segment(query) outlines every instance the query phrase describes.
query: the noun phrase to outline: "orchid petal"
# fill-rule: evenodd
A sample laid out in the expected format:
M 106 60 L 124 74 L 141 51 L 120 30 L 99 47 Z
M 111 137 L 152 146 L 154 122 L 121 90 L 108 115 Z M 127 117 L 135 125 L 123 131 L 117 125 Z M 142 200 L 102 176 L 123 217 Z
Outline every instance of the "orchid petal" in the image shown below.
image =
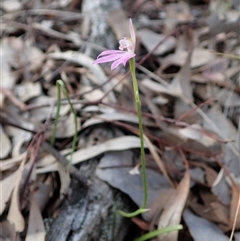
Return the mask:
M 136 37 L 134 28 L 132 23 L 132 19 L 130 18 L 129 26 L 130 36 L 131 34 L 131 39 L 135 47 L 136 41 Z
M 120 54 L 109 55 L 107 56 L 101 57 L 95 60 L 94 63 L 101 63 L 110 62 L 121 58 L 122 54 L 122 53 Z
M 123 64 L 125 66 L 128 60 L 134 57 L 136 55 L 133 53 L 127 53 L 124 55 L 119 59 L 116 60 L 116 62 L 115 60 L 111 66 L 111 70 L 115 69 L 117 67 L 121 64 Z
M 100 54 L 99 54 L 97 58 L 102 57 L 100 56 L 106 55 L 117 54 L 125 52 L 126 51 L 116 50 L 108 50 L 104 51 Z
M 111 66 L 111 70 L 113 70 L 118 67 L 121 63 L 121 61 L 117 60 L 113 62 Z
M 111 69 L 115 69 L 117 67 L 121 64 L 126 65 L 127 61 L 135 56 L 134 49 L 135 51 L 135 46 L 136 38 L 134 28 L 132 22 L 132 21 L 130 18 L 129 27 L 131 38 L 127 37 L 125 37 L 121 40 L 119 42 L 120 46 L 119 47 L 120 50 L 106 50 L 101 53 L 97 56 L 97 58 L 93 63 L 95 64 L 111 62 L 113 61 L 112 66 L 111 64 Z

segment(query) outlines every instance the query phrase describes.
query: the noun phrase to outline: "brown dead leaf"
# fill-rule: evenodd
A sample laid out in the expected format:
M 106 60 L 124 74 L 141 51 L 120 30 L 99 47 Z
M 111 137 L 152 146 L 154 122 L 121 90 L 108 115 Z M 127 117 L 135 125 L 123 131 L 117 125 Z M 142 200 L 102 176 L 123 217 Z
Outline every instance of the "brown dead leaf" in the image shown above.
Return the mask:
M 176 94 L 174 90 L 172 90 L 166 86 L 163 86 L 162 84 L 154 82 L 153 80 L 146 78 L 143 80 L 142 81 L 142 85 L 150 90 L 154 91 L 154 93 L 160 93 L 167 94 L 171 96 L 177 96 L 177 92 Z
M 71 180 L 69 170 L 65 167 L 63 167 L 61 163 L 58 163 L 58 171 L 60 179 L 61 185 L 60 191 L 61 197 L 61 199 L 64 198 L 64 197 L 68 192 Z
M 194 48 L 192 55 L 190 67 L 193 69 L 194 68 L 200 67 L 205 65 L 211 62 L 214 58 L 214 54 L 212 53 L 208 50 L 200 48 Z M 188 55 L 188 51 L 183 50 L 179 50 L 174 54 L 166 58 L 166 61 L 168 58 L 169 63 L 179 66 L 183 66 L 185 63 Z
M 44 121 L 51 111 L 51 107 L 50 104 L 54 102 L 54 98 L 52 98 L 48 96 L 41 95 L 31 100 L 29 103 L 33 105 L 48 105 L 50 106 L 47 106 L 31 110 L 30 113 L 30 119 L 33 119 L 34 121 L 38 120 L 39 121 Z M 60 116 L 66 115 L 69 111 L 70 109 L 69 105 L 63 105 L 60 109 Z M 57 108 L 53 108 L 52 115 L 51 115 L 54 119 L 56 114 Z
M 217 177 L 217 172 L 215 170 L 204 163 L 196 162 L 190 164 L 196 166 L 203 168 L 205 172 L 205 176 L 206 182 L 209 186 L 212 186 Z
M 3 0 L 2 5 L 1 3 L 1 7 L 4 11 L 8 12 L 12 12 L 19 11 L 22 7 L 22 5 L 20 1 L 14 0 Z
M 220 83 L 225 81 L 225 73 L 227 69 L 229 63 L 229 59 L 217 58 L 212 62 L 210 63 L 206 66 L 205 67 L 203 72 L 202 73 L 203 77 L 207 78 L 207 80 L 213 81 L 220 82 Z
M 88 91 L 92 90 L 92 91 L 86 94 L 84 94 L 84 98 L 89 101 L 93 101 L 91 102 L 97 101 L 104 97 L 105 93 L 102 90 L 98 89 L 93 89 L 92 87 L 88 86 L 82 86 L 79 93 L 80 94 L 84 93 Z
M 202 200 L 205 206 L 205 215 L 208 214 L 208 218 L 206 219 L 223 224 L 227 226 L 229 222 L 229 207 L 226 205 L 221 204 L 216 197 L 211 193 L 209 189 L 201 188 L 200 189 L 200 193 L 199 191 Z M 203 217 L 203 215 L 201 214 L 199 215 Z
M 141 41 L 142 43 L 149 52 L 153 50 L 156 46 L 158 44 L 167 36 L 162 34 L 157 34 L 154 32 L 148 29 L 141 29 L 143 30 L 139 30 L 138 32 L 141 38 Z M 174 37 L 170 36 L 169 36 L 166 42 L 165 40 L 153 53 L 155 55 L 162 55 L 168 52 L 173 50 L 176 46 L 177 41 L 176 40 Z
M 129 113 L 127 114 L 125 113 L 115 112 L 111 113 L 106 113 L 99 115 L 97 115 L 89 119 L 83 124 L 82 129 L 94 125 L 101 123 L 103 123 L 107 121 L 121 121 L 133 123 L 137 124 L 138 122 L 138 120 L 136 116 Z
M 167 17 L 165 21 L 166 21 L 166 26 L 168 30 L 169 31 L 173 31 L 171 30 L 175 29 L 177 24 L 184 23 L 190 21 L 192 18 L 190 8 L 188 4 L 184 1 L 177 1 L 176 3 L 166 4 L 166 7 L 165 5 Z
M 13 167 L 18 165 L 22 160 L 25 157 L 26 153 L 24 153 L 16 157 L 8 159 L 1 161 L 0 162 L 0 171 L 5 171 Z
M 141 219 L 137 217 L 133 217 L 132 219 L 131 217 L 132 222 L 136 224 L 141 230 L 148 231 L 150 230 L 150 224 Z
M 16 171 L 10 175 L 2 180 L 0 182 L 1 192 L 2 194 L 0 200 L 0 215 L 2 214 L 5 209 L 7 202 L 10 200 L 11 194 L 15 184 L 15 180 L 17 176 L 18 172 L 19 171 Z
M 190 124 L 200 124 L 202 120 L 201 116 L 195 111 L 191 113 L 190 112 L 192 109 L 189 105 L 184 102 L 181 98 L 177 98 L 174 104 L 174 115 L 175 119 L 182 119 L 180 120 Z M 186 116 L 186 113 L 190 113 L 188 114 Z M 184 118 L 181 117 L 185 116 L 184 117 Z
M 158 223 L 158 229 L 159 229 L 174 225 L 178 225 L 180 223 L 182 214 L 188 195 L 190 187 L 190 175 L 188 167 L 187 166 L 185 174 L 183 178 L 172 195 L 169 199 L 165 206 Z M 161 241 L 177 241 L 178 239 L 178 231 L 174 231 L 166 234 L 160 235 L 158 236 L 158 240 Z
M 191 78 L 190 66 L 191 60 L 193 57 L 193 42 L 192 36 L 190 40 L 189 38 L 190 44 L 190 45 L 187 57 L 186 56 L 186 61 L 182 67 L 180 71 L 174 78 L 171 83 L 170 88 L 180 95 L 180 96 L 184 95 L 189 98 L 188 99 L 192 101 L 193 99 L 192 92 L 191 81 L 190 76 Z
M 210 30 L 208 36 L 209 37 L 214 37 L 218 34 L 222 32 L 229 33 L 227 32 L 233 31 L 238 32 L 239 30 L 239 22 L 240 16 L 239 11 L 231 10 L 233 11 L 227 10 L 229 11 L 224 12 L 224 17 L 220 17 L 216 12 L 211 13 L 211 14 L 208 18 L 208 22 Z
M 21 213 L 19 205 L 19 194 L 20 182 L 21 182 L 24 170 L 25 163 L 27 158 L 25 157 L 22 161 L 17 171 L 14 186 L 13 192 L 12 196 L 9 210 L 7 218 L 12 225 L 13 223 L 16 232 L 21 232 L 24 230 L 25 224 L 24 219 Z
M 216 222 L 220 221 L 219 220 L 218 218 L 213 211 L 211 207 L 210 209 L 209 207 L 195 202 L 191 202 L 189 205 L 189 206 L 194 213 L 198 215 L 198 216 L 203 218 L 209 221 Z
M 179 129 L 179 133 L 184 137 L 188 139 L 197 141 L 198 142 L 207 147 L 213 146 L 213 145 L 217 144 L 217 142 L 214 138 L 210 136 L 210 132 L 209 135 L 205 135 L 207 134 L 203 132 L 205 131 L 198 125 L 191 125 L 191 126 Z
M 126 150 L 136 148 L 140 148 L 140 142 L 138 137 L 134 136 L 121 136 L 123 137 L 118 137 L 90 147 L 76 151 L 73 153 L 72 164 L 74 165 L 83 161 L 90 159 L 103 153 L 111 151 Z M 37 169 L 37 173 L 44 173 L 48 172 L 57 171 L 57 163 L 55 162 L 51 164 Z M 37 167 L 42 166 L 41 160 L 39 160 Z M 56 161 L 54 157 L 48 159 L 48 162 L 50 159 Z M 68 153 L 71 151 L 69 150 L 63 150 Z M 69 159 L 69 154 L 67 158 Z M 147 147 L 146 143 L 145 146 Z
M 11 68 L 12 67 L 17 67 L 18 65 L 17 61 L 18 59 L 17 51 L 22 47 L 22 42 L 19 38 L 15 38 L 14 37 L 10 38 L 3 38 L 0 43 L 0 50 L 1 48 L 0 54 L 1 64 L 0 69 L 1 73 L 0 78 L 1 87 L 8 89 L 12 89 L 14 85 L 17 78 L 17 76 L 12 73 Z M 4 96 L 0 90 L 0 106 L 3 107 Z
M 42 66 L 42 64 L 45 58 L 45 56 L 43 53 L 40 49 L 33 45 L 31 40 L 25 40 L 27 41 L 23 42 L 23 47 L 19 53 L 20 61 L 21 66 L 24 66 L 26 69 L 26 71 L 33 71 L 37 69 Z
M 238 148 L 238 132 L 236 128 L 230 120 L 222 113 L 221 108 L 219 105 L 216 104 L 212 106 L 213 107 L 207 110 L 209 111 L 206 111 L 207 116 L 213 121 L 216 127 L 220 130 L 221 130 L 221 133 L 225 140 L 228 140 L 235 141 L 228 144 L 228 145 L 236 147 L 233 149 L 237 150 Z M 205 126 L 207 127 L 212 130 L 211 125 L 210 127 L 206 121 Z M 237 153 L 237 151 L 235 152 L 234 150 L 234 153 Z
M 59 121 L 58 126 L 57 132 L 56 135 L 57 138 L 63 138 L 72 137 L 74 135 L 75 131 L 74 121 L 75 117 L 74 117 L 73 113 L 71 113 L 67 116 L 62 118 L 63 119 Z M 78 132 L 81 128 L 80 123 L 80 118 L 77 117 L 77 130 Z
M 27 82 L 24 83 L 20 85 L 17 85 L 15 89 L 15 92 L 20 100 L 24 102 L 25 102 L 31 99 L 31 98 L 39 96 L 42 92 L 41 86 L 39 82 L 35 83 Z
M 237 215 L 236 221 L 236 225 L 235 228 L 238 229 L 240 228 L 240 212 L 237 213 L 237 210 L 239 198 L 240 192 L 239 187 L 234 184 L 232 186 L 231 192 L 232 190 L 232 194 L 230 206 L 230 221 L 229 225 L 231 229 L 232 228 L 234 223 L 235 216 Z
M 15 232 L 13 227 L 8 221 L 4 221 L 0 223 L 0 231 L 1 229 L 0 240 L 3 241 L 10 241 L 14 240 L 16 241 L 20 241 L 19 237 L 17 236 L 15 236 Z
M 42 216 L 40 212 L 39 208 L 36 202 L 35 196 L 33 193 L 31 196 L 31 202 L 29 218 L 28 231 L 27 229 L 26 241 L 34 241 L 32 240 L 41 241 L 45 241 L 45 237 L 46 233 L 43 221 Z
M 144 135 L 144 141 L 145 141 L 152 156 L 154 160 L 158 166 L 160 170 L 164 176 L 168 181 L 169 183 L 172 187 L 174 186 L 171 179 L 170 178 L 167 171 L 165 166 L 163 162 L 157 152 L 156 149 L 152 143 L 146 135 Z
M 36 190 L 35 195 L 36 201 L 40 211 L 41 212 L 43 211 L 51 196 L 51 188 L 49 183 L 48 185 L 46 181 L 45 183 L 40 182 L 39 184 L 38 182 L 38 189 Z
M 128 174 L 131 169 L 131 165 L 134 164 L 133 160 L 133 156 L 132 152 L 128 151 L 119 151 L 117 152 L 110 152 L 104 155 L 96 171 L 97 177 L 104 181 L 108 182 L 110 185 L 120 190 L 130 196 L 130 197 L 139 207 L 142 203 L 143 198 L 142 179 L 142 175 L 130 175 Z M 155 200 L 158 199 L 159 200 L 165 196 L 167 191 L 172 189 L 165 177 L 160 173 L 152 169 L 147 168 L 148 197 L 148 202 L 147 207 L 151 207 L 151 212 L 147 212 L 142 215 L 144 219 L 149 222 L 151 221 L 155 213 L 156 209 L 153 210 L 152 207 L 154 207 Z
M 12 148 L 11 142 L 7 135 L 6 135 L 1 126 L 0 127 L 0 149 L 1 147 L 0 154 L 0 159 L 2 159 L 6 157 L 7 157 L 10 152 Z
M 148 220 L 150 221 L 152 225 L 157 225 L 160 215 L 165 207 L 167 202 L 168 202 L 175 191 L 175 190 L 171 188 L 167 189 L 166 188 L 162 190 L 161 189 L 160 195 L 147 205 L 147 208 L 151 209 L 149 211 L 145 213 L 146 220 Z
M 218 219 L 219 223 L 221 223 L 227 225 L 229 224 L 229 207 L 222 204 L 218 202 L 213 202 L 209 205 L 211 205 L 213 211 Z
M 94 60 L 86 55 L 78 52 L 72 51 L 68 51 L 66 52 L 56 52 L 48 55 L 49 58 L 54 59 L 58 59 L 67 60 L 70 62 L 76 63 L 85 67 L 89 69 L 95 76 L 95 78 L 97 78 L 99 84 L 101 84 L 107 80 L 107 77 L 99 65 L 93 65 L 93 62 Z M 107 98 L 109 98 L 109 101 L 116 102 L 116 98 L 113 92 L 109 92 Z M 107 92 L 110 88 L 111 90 L 111 83 L 107 82 L 109 83 L 106 84 L 102 87 L 105 92 Z
M 195 241 L 216 241 L 229 241 L 229 239 L 218 227 L 218 226 L 213 223 L 212 223 L 205 219 L 199 217 L 194 214 L 190 211 L 190 210 L 186 209 L 183 215 L 184 219 L 192 236 L 194 240 Z
M 129 21 L 127 18 L 125 11 L 119 8 L 120 9 L 114 9 L 109 13 L 108 18 L 108 22 L 115 34 L 117 39 L 119 39 L 119 40 L 126 36 L 129 36 Z

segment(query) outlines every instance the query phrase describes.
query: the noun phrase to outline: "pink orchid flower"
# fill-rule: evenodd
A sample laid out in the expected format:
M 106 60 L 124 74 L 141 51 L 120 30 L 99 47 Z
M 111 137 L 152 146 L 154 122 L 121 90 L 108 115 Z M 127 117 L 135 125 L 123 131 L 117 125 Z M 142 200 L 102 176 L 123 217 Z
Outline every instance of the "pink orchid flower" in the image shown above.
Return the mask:
M 111 66 L 111 70 L 115 69 L 117 67 L 121 64 L 126 65 L 127 61 L 135 56 L 134 49 L 135 51 L 136 38 L 134 29 L 131 18 L 129 24 L 129 29 L 131 37 L 132 38 L 126 37 L 125 37 L 119 41 L 119 50 L 107 50 L 102 52 L 93 63 L 95 64 L 111 62 L 114 61 Z

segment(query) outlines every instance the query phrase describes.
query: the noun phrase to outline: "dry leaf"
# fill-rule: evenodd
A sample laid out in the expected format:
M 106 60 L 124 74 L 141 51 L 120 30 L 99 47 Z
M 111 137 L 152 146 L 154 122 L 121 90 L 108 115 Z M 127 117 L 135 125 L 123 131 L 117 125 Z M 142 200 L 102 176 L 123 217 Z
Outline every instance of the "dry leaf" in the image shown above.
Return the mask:
M 3 158 L 7 157 L 11 150 L 12 146 L 11 147 L 11 142 L 7 135 L 4 133 L 2 128 L 1 127 L 0 125 L 0 148 L 1 146 L 0 153 L 0 159 L 4 159 Z
M 130 196 L 130 197 L 138 206 L 142 205 L 143 198 L 142 175 L 130 175 L 128 174 L 131 169 L 133 155 L 130 151 L 122 151 L 120 152 L 112 152 L 105 154 L 101 160 L 96 172 L 97 177 L 104 181 L 108 182 L 112 186 L 120 190 Z M 161 197 L 166 194 L 166 190 L 171 189 L 170 185 L 163 175 L 153 169 L 147 168 L 148 197 L 148 202 L 147 206 L 152 207 L 153 202 L 157 199 Z M 154 213 L 145 212 L 142 216 L 147 221 L 151 221 Z
M 199 125 L 191 125 L 188 127 L 182 128 L 178 130 L 180 134 L 184 137 L 188 139 L 197 141 L 198 142 L 207 147 L 213 146 L 213 145 L 217 144 L 215 139 L 205 133 L 205 129 L 204 131 Z
M 40 96 L 35 98 L 30 101 L 29 104 L 36 105 L 49 105 L 47 106 L 31 110 L 30 113 L 30 118 L 36 121 L 36 120 L 41 121 L 45 120 L 51 111 L 51 103 L 54 103 L 55 99 L 47 96 L 42 95 Z M 69 105 L 62 105 L 60 109 L 60 116 L 66 115 L 69 111 L 70 109 Z M 54 118 L 55 118 L 56 113 L 57 109 L 55 106 L 52 111 L 52 113 L 51 117 Z
M 134 136 L 122 136 L 124 137 L 120 137 L 109 140 L 105 142 L 76 151 L 73 153 L 72 164 L 74 165 L 81 162 L 92 158 L 106 152 L 111 151 L 126 150 L 136 148 L 140 148 L 140 141 L 138 137 Z M 48 172 L 57 171 L 57 163 L 54 163 L 44 167 L 37 169 L 37 173 L 44 173 Z M 41 166 L 41 159 L 38 163 L 38 168 L 40 164 Z M 66 151 L 69 153 L 69 150 Z M 67 158 L 69 159 L 69 155 Z
M 46 233 L 42 217 L 38 206 L 36 202 L 35 196 L 33 193 L 31 196 L 31 204 L 30 208 L 29 221 L 26 238 L 25 240 L 28 241 L 45 241 L 45 237 Z
M 158 44 L 167 36 L 162 34 L 157 34 L 154 32 L 148 29 L 143 29 L 138 31 L 139 35 L 140 35 L 142 44 L 143 44 L 148 51 L 149 52 L 153 50 L 156 46 Z M 174 37 L 170 36 L 168 36 L 167 41 L 165 41 L 152 53 L 155 55 L 162 55 L 168 52 L 173 50 L 176 46 L 177 41 L 176 40 Z
M 97 101 L 104 97 L 105 93 L 102 90 L 98 89 L 93 89 L 93 87 L 87 86 L 82 86 L 79 93 L 80 94 L 84 93 L 91 90 L 92 91 L 86 94 L 84 94 L 84 98 L 88 101 L 95 102 L 93 101 Z
M 190 113 L 191 109 L 192 110 L 191 106 L 190 106 L 184 102 L 181 98 L 176 98 L 176 100 L 174 104 L 174 118 L 177 119 L 181 119 L 181 121 L 183 121 L 189 124 L 200 124 L 202 121 L 202 119 L 200 115 L 195 111 Z M 189 113 L 186 115 L 184 114 Z M 184 117 L 184 118 L 181 117 L 185 116 Z
M 238 210 L 238 215 L 237 213 L 237 209 L 239 198 L 240 192 L 239 187 L 234 184 L 232 186 L 232 194 L 230 208 L 230 221 L 229 225 L 231 229 L 233 226 L 234 220 L 236 215 L 237 215 L 236 224 L 236 225 L 235 229 L 239 229 L 240 227 L 240 212 L 239 212 L 240 210 Z
M 1 48 L 0 54 L 1 64 L 0 68 L 1 72 L 0 79 L 1 87 L 9 89 L 12 89 L 14 85 L 17 78 L 17 76 L 12 73 L 11 67 L 18 67 L 18 61 L 17 63 L 18 55 L 17 53 L 22 46 L 22 41 L 18 38 L 10 37 L 12 38 L 3 38 L 0 43 L 0 50 Z M 0 107 L 3 107 L 4 96 L 1 91 L 0 94 Z
M 236 128 L 230 120 L 222 113 L 221 108 L 219 105 L 216 104 L 212 106 L 213 107 L 207 110 L 209 111 L 206 111 L 207 116 L 210 118 L 218 129 L 221 130 L 221 135 L 225 137 L 223 138 L 226 140 L 230 140 L 235 141 L 228 144 L 228 145 L 236 147 L 233 149 L 238 150 L 238 137 L 238 133 Z M 207 128 L 212 129 L 206 121 L 204 124 Z M 238 153 L 238 157 L 239 155 L 238 151 L 237 150 L 235 153 Z
M 117 39 L 119 39 L 119 40 L 126 36 L 129 36 L 129 21 L 127 18 L 125 11 L 119 8 L 111 10 L 108 16 L 108 22 L 115 34 Z
M 131 217 L 132 222 L 136 224 L 140 229 L 145 231 L 149 231 L 151 227 L 150 228 L 150 224 L 141 219 L 137 217 L 133 217 L 132 219 Z
M 212 223 L 205 219 L 198 217 L 191 212 L 191 211 L 187 209 L 183 214 L 184 220 L 185 221 L 192 236 L 194 240 L 195 241 L 211 241 L 215 240 L 220 241 L 229 241 L 229 238 L 225 235 L 223 233 L 214 223 Z
M 58 138 L 63 138 L 72 137 L 74 135 L 75 131 L 75 123 L 74 125 L 75 118 L 73 113 L 70 113 L 68 116 L 64 117 L 58 122 L 58 126 L 56 136 Z M 80 123 L 80 118 L 77 117 L 77 130 L 78 132 L 81 128 Z
M 163 162 L 157 152 L 156 149 L 152 143 L 146 135 L 144 135 L 144 141 L 145 141 L 152 156 L 154 160 L 158 166 L 160 170 L 169 183 L 172 187 L 174 186 L 171 179 L 170 178 L 167 171 L 165 166 Z
M 162 85 L 162 84 L 154 82 L 153 80 L 146 78 L 143 80 L 142 81 L 142 85 L 155 93 L 160 93 L 167 94 L 171 96 L 177 96 L 177 92 L 176 94 L 175 91 L 170 89 L 170 88 L 167 87 Z
M 65 197 L 65 196 L 68 192 L 71 181 L 69 172 L 68 168 L 62 166 L 62 164 L 58 163 L 58 171 L 60 179 L 61 185 L 60 191 L 61 197 L 61 199 Z
M 166 23 L 165 23 L 168 30 L 169 31 L 173 31 L 173 29 L 175 29 L 177 24 L 185 23 L 186 22 L 191 21 L 193 17 L 192 18 L 191 13 L 189 5 L 184 1 L 177 1 L 176 3 L 166 4 L 166 19 Z
M 6 205 L 10 198 L 12 191 L 14 187 L 16 178 L 18 173 L 18 171 L 15 171 L 15 172 L 7 177 L 0 181 L 1 193 L 5 195 L 1 195 L 0 202 L 0 215 L 2 214 L 5 209 Z
M 82 129 L 94 125 L 108 121 L 121 121 L 133 123 L 137 124 L 138 122 L 138 121 L 137 117 L 129 113 L 123 113 L 117 112 L 115 113 L 107 113 L 99 115 L 97 115 L 89 119 L 83 124 Z
M 36 201 L 40 211 L 41 212 L 43 211 L 51 196 L 50 193 L 51 195 L 51 188 L 49 184 L 40 182 L 39 184 L 38 182 L 38 188 L 35 193 L 35 195 Z
M 1 161 L 0 162 L 0 171 L 5 171 L 19 164 L 25 156 L 27 154 L 25 153 L 22 154 L 16 157 Z
M 176 189 L 170 197 L 168 202 L 166 204 L 159 220 L 158 225 L 158 229 L 180 224 L 182 213 L 187 199 L 190 187 L 190 176 L 189 169 L 187 168 L 184 176 L 180 183 L 178 185 Z M 166 233 L 168 234 L 159 235 L 158 240 L 161 241 L 177 241 L 178 239 L 178 231 L 173 231 L 175 232 Z
M 94 60 L 86 55 L 78 52 L 70 51 L 66 51 L 68 52 L 56 52 L 48 55 L 49 58 L 55 59 L 59 59 L 71 61 L 71 62 L 76 63 L 83 66 L 87 68 L 94 74 L 97 79 L 99 84 L 101 84 L 107 80 L 107 77 L 99 65 L 93 65 L 93 62 Z M 113 92 L 109 92 L 107 98 L 111 101 L 115 103 L 116 102 L 116 98 Z M 111 88 L 111 84 L 109 82 L 102 87 L 105 92 L 106 92 Z
M 15 232 L 13 226 L 7 221 L 2 221 L 4 222 L 0 222 L 0 231 L 1 229 L 0 240 L 3 241 L 10 241 L 14 240 L 16 241 L 20 241 L 19 237 L 17 236 L 15 236 Z
M 39 82 L 35 83 L 27 82 L 20 85 L 17 85 L 15 88 L 15 92 L 21 101 L 25 102 L 31 99 L 31 98 L 39 96 L 42 92 L 41 86 Z
M 214 58 L 214 54 L 212 53 L 208 50 L 199 48 L 195 48 L 193 51 L 191 61 L 190 67 L 192 68 L 196 68 L 207 64 L 211 62 Z M 178 66 L 182 66 L 185 64 L 188 54 L 189 54 L 188 51 L 183 50 L 179 50 L 174 54 L 168 57 L 166 57 L 166 60 L 170 63 Z
M 25 224 L 24 219 L 21 213 L 19 205 L 19 193 L 20 183 L 23 175 L 25 163 L 26 161 L 26 157 L 22 160 L 21 164 L 18 169 L 16 174 L 15 183 L 12 196 L 9 210 L 7 218 L 9 221 L 9 222 L 13 224 L 16 232 L 21 232 L 24 230 Z
M 175 92 L 173 93 L 177 93 L 181 96 L 184 95 L 189 98 L 188 99 L 192 101 L 193 100 L 191 83 L 190 80 L 191 75 L 190 68 L 191 59 L 195 57 L 192 56 L 193 50 L 193 46 L 192 39 L 189 40 L 191 41 L 188 54 L 186 58 L 186 61 L 182 67 L 180 71 L 174 78 L 171 83 L 170 88 L 171 89 Z
M 19 11 L 20 10 L 22 6 L 20 1 L 14 0 L 3 0 L 3 3 L 2 1 L 1 7 L 4 11 L 9 12 Z

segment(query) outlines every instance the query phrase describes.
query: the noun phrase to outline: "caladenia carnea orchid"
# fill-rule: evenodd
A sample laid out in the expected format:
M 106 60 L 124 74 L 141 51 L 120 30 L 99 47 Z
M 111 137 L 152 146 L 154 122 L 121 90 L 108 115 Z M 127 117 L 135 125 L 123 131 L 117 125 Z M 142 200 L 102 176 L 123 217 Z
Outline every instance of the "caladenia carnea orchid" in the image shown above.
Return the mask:
M 119 41 L 119 50 L 107 50 L 102 52 L 97 58 L 94 62 L 94 64 L 113 62 L 111 66 L 111 70 L 115 69 L 121 64 L 125 65 L 129 61 L 130 70 L 133 82 L 133 87 L 137 110 L 139 125 L 139 132 L 141 148 L 141 156 L 142 176 L 144 193 L 144 197 L 142 206 L 136 211 L 132 213 L 126 213 L 120 210 L 118 212 L 122 215 L 126 217 L 133 217 L 147 211 L 146 207 L 147 201 L 147 183 L 146 168 L 146 164 L 144 146 L 143 127 L 142 123 L 141 106 L 138 84 L 136 77 L 135 68 L 135 53 L 136 37 L 133 25 L 131 18 L 129 23 L 130 37 L 125 37 Z

